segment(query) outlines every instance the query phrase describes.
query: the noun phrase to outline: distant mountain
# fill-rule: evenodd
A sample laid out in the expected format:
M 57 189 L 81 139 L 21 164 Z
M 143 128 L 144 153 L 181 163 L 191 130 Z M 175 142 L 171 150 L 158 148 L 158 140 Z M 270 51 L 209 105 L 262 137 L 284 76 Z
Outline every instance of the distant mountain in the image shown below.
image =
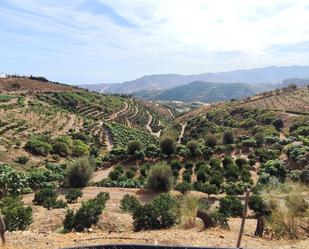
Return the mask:
M 186 102 L 194 102 L 196 101 L 210 103 L 228 100 L 233 99 L 239 99 L 267 90 L 268 86 L 264 84 L 257 84 L 235 83 L 214 83 L 206 82 L 196 81 L 191 83 L 176 87 L 166 90 L 154 97 L 155 100 L 174 100 Z
M 163 74 L 144 76 L 135 80 L 125 82 L 118 84 L 114 84 L 109 87 L 105 84 L 103 84 L 100 89 L 100 85 L 85 85 L 83 86 L 91 90 L 96 89 L 96 91 L 114 93 L 130 93 L 144 91 L 144 90 L 159 91 L 168 89 L 196 81 L 200 81 L 218 83 L 243 82 L 252 84 L 261 83 L 275 84 L 289 78 L 309 78 L 309 66 L 291 66 L 281 67 L 272 66 L 268 67 L 251 69 L 237 70 L 226 72 L 212 73 L 208 73 L 193 75 Z
M 79 85 L 79 87 L 93 91 L 103 93 L 115 85 L 117 85 L 117 83 L 100 83 L 98 84 L 85 84 Z

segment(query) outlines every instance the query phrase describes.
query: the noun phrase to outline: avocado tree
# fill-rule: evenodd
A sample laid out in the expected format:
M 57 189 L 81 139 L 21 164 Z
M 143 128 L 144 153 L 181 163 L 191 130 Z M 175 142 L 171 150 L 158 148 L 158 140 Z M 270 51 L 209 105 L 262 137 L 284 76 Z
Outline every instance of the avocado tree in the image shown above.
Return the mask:
M 254 211 L 256 216 L 257 222 L 255 233 L 255 236 L 262 237 L 265 227 L 265 217 L 269 216 L 271 213 L 271 211 L 265 202 L 260 195 L 254 195 L 250 197 L 248 205 L 250 209 Z

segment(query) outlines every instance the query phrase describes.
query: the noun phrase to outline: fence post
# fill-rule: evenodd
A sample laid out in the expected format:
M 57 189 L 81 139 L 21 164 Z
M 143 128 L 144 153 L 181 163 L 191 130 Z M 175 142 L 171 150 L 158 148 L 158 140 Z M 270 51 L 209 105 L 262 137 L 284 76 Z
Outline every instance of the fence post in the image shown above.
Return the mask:
M 249 202 L 250 189 L 248 189 L 246 190 L 245 199 L 245 204 L 242 217 L 240 229 L 237 243 L 236 248 L 240 248 L 242 237 L 244 229 L 245 221 L 247 214 L 248 200 Z

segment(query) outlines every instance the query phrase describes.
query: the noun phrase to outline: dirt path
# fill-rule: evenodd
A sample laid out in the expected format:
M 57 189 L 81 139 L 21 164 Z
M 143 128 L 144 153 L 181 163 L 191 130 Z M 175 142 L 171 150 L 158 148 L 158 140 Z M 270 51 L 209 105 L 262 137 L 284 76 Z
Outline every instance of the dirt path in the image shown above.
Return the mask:
M 115 113 L 110 114 L 112 115 L 106 120 L 110 121 L 115 120 L 118 116 L 119 114 L 124 112 L 128 109 L 128 105 L 127 102 L 124 102 L 125 105 L 124 108 L 119 111 Z
M 91 177 L 91 182 L 95 183 L 99 182 L 103 179 L 107 178 L 109 174 L 113 169 L 113 167 L 108 167 L 110 168 L 102 169 L 97 170 L 99 171 L 94 172 L 92 178 Z
M 186 123 L 180 125 L 182 126 L 180 135 L 179 136 L 177 143 L 180 144 L 184 135 L 185 129 L 187 125 L 187 121 Z
M 114 146 L 112 137 L 110 131 L 105 127 L 104 126 L 104 131 L 106 138 L 106 145 L 107 151 L 110 151 L 113 147 Z
M 161 134 L 162 130 L 162 129 L 157 132 L 153 132 L 151 126 L 150 126 L 152 122 L 153 118 L 153 117 L 147 110 L 147 113 L 149 117 L 149 119 L 146 125 L 146 129 L 154 136 L 158 137 L 159 138 Z

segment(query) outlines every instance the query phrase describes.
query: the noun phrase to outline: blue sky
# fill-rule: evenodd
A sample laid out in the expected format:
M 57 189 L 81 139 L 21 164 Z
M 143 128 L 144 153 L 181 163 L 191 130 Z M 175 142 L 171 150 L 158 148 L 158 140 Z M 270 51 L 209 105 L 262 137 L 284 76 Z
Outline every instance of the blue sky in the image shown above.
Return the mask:
M 146 74 L 167 73 L 192 74 L 208 72 L 225 71 L 234 69 L 260 67 L 272 65 L 309 65 L 309 2 L 305 0 L 189 0 L 0 0 L 0 72 L 24 74 L 42 75 L 52 80 L 69 83 L 98 83 L 121 82 L 139 77 Z

